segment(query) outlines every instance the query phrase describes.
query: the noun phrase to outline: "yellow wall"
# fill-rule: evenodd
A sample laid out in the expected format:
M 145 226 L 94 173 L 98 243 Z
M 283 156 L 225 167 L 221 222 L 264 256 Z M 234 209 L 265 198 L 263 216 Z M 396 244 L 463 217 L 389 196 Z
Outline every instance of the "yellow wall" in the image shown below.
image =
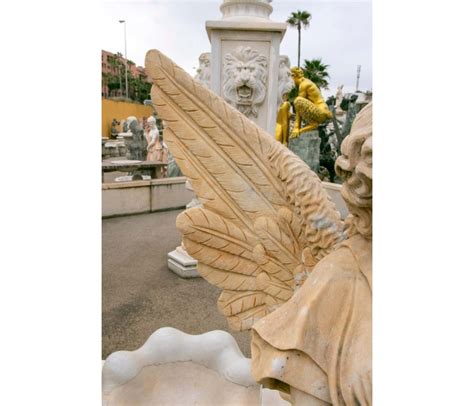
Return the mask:
M 146 106 L 142 104 L 138 104 L 120 101 L 116 101 L 102 98 L 102 137 L 110 138 L 112 120 L 115 118 L 119 121 L 126 119 L 130 116 L 134 116 L 141 122 L 142 118 L 151 116 L 153 112 L 152 106 Z M 120 125 L 117 129 L 121 131 Z

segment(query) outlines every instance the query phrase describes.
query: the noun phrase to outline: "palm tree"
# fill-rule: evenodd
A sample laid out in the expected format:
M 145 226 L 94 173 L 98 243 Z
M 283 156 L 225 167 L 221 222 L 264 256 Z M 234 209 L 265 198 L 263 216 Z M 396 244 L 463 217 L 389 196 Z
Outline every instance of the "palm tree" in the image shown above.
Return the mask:
M 298 28 L 298 67 L 300 67 L 300 62 L 301 40 L 301 27 L 306 28 L 310 25 L 311 16 L 310 12 L 297 10 L 296 12 L 292 12 L 288 18 L 286 22 L 293 28 Z
M 329 81 L 328 83 L 329 75 L 326 69 L 330 66 L 322 63 L 321 59 L 314 59 L 310 60 L 305 60 L 303 69 L 305 77 L 309 79 L 314 83 L 321 89 L 329 89 Z

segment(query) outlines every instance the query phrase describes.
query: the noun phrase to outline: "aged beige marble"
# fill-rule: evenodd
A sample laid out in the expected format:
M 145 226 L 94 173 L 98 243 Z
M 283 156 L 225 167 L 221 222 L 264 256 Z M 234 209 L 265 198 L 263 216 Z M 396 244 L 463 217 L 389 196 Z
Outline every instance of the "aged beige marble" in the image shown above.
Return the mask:
M 165 56 L 156 50 L 148 52 L 145 63 L 148 74 L 153 79 L 152 100 L 159 115 L 165 122 L 164 138 L 183 173 L 189 180 L 203 207 L 187 210 L 177 218 L 177 226 L 183 233 L 183 239 L 187 252 L 199 261 L 198 270 L 207 281 L 223 289 L 218 304 L 219 309 L 227 317 L 231 327 L 238 330 L 249 329 L 255 321 L 263 317 L 289 299 L 306 278 L 313 266 L 333 249 L 335 243 L 344 239 L 343 224 L 333 202 L 329 198 L 316 174 L 300 159 L 271 136 L 219 97 L 197 82 Z
M 345 179 L 341 193 L 350 211 L 347 221 L 349 238 L 338 245 L 335 250 L 318 263 L 302 287 L 288 302 L 253 326 L 252 349 L 253 374 L 258 381 L 269 387 L 291 393 L 293 404 L 324 405 L 370 405 L 372 384 L 371 328 L 372 324 L 372 220 L 372 107 L 370 103 L 359 115 L 354 122 L 351 133 L 342 143 L 342 155 L 336 160 L 336 173 Z
M 218 301 L 218 308 L 227 318 L 231 327 L 238 330 L 253 329 L 253 374 L 260 382 L 288 393 L 294 404 L 327 404 L 342 405 L 371 404 L 371 357 L 370 353 L 371 301 L 370 275 L 371 261 L 371 105 L 361 113 L 343 147 L 343 156 L 338 162 L 338 173 L 347 179 L 341 191 L 351 214 L 344 223 L 318 178 L 303 161 L 225 101 L 194 80 L 159 51 L 153 50 L 146 54 L 146 70 L 153 81 L 152 98 L 156 110 L 166 123 L 164 137 L 184 175 L 188 177 L 203 207 L 187 210 L 177 218 L 177 226 L 182 232 L 186 250 L 199 261 L 197 270 L 206 280 L 224 290 Z

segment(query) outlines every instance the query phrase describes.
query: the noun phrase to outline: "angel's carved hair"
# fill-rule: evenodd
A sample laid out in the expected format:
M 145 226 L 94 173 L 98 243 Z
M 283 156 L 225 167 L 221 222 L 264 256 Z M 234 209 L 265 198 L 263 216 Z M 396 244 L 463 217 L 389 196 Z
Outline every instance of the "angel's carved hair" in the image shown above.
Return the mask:
M 348 207 L 350 214 L 345 221 L 349 227 L 349 234 L 353 234 L 355 231 L 367 238 L 372 238 L 372 102 L 359 113 L 354 122 L 350 133 L 344 140 L 341 146 L 342 155 L 336 159 L 335 169 L 338 176 L 342 177 L 344 181 L 341 193 Z

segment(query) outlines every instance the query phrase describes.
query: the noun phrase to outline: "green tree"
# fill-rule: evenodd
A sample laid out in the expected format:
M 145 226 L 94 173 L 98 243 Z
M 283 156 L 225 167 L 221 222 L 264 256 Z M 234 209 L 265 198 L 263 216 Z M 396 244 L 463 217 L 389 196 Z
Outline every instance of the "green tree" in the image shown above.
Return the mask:
M 304 76 L 309 79 L 314 83 L 321 89 L 329 89 L 329 84 L 328 80 L 330 77 L 327 71 L 329 65 L 323 64 L 320 58 L 319 59 L 305 60 L 303 68 L 302 68 L 304 72 Z
M 306 28 L 309 26 L 312 15 L 309 12 L 297 10 L 296 12 L 292 12 L 288 18 L 286 22 L 293 28 L 298 28 L 298 67 L 300 67 L 301 40 L 301 27 Z
M 109 76 L 109 90 L 116 90 L 120 89 L 120 94 L 123 94 L 122 87 L 122 79 L 121 72 L 122 64 L 120 61 L 121 55 L 122 54 L 118 53 L 115 55 L 111 55 L 109 60 L 110 64 L 113 68 L 114 74 L 116 70 L 117 71 L 117 75 L 113 74 Z M 116 83 L 120 84 L 117 88 Z
M 140 75 L 137 77 L 131 77 L 129 80 L 130 90 L 129 88 L 130 94 L 130 98 L 141 103 L 145 100 L 150 99 L 150 93 L 152 84 L 143 79 Z

